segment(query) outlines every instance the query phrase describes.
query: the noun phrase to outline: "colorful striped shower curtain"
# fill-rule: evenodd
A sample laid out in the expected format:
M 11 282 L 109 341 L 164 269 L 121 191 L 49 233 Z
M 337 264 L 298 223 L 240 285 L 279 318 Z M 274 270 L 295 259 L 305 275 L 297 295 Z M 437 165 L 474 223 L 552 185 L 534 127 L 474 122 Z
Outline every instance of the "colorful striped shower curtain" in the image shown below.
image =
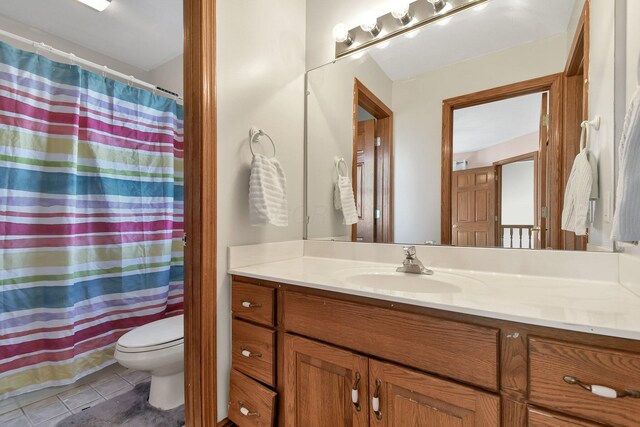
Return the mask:
M 71 383 L 83 376 L 113 363 L 114 344 L 121 335 L 132 328 L 183 311 L 183 109 L 174 101 L 93 73 L 0 43 L 0 229 L 2 236 L 0 252 L 0 399 L 45 387 Z

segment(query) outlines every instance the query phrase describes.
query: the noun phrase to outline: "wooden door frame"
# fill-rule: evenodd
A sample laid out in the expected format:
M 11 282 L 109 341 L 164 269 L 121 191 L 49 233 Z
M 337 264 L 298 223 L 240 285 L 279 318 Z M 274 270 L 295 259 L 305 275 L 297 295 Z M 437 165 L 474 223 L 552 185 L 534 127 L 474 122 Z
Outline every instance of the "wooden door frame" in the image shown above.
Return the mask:
M 217 296 L 216 273 L 217 220 L 216 213 L 217 200 L 216 185 L 216 116 L 216 76 L 215 72 L 216 38 L 216 0 L 184 0 L 184 65 L 185 152 L 185 229 L 187 240 L 185 251 L 184 309 L 185 369 L 185 424 L 190 427 L 211 427 L 217 424 L 216 300 Z
M 565 68 L 564 87 L 564 109 L 563 113 L 564 123 L 564 141 L 562 153 L 563 162 L 562 181 L 566 186 L 574 159 L 579 149 L 578 144 L 580 133 L 579 122 L 589 119 L 588 102 L 589 81 L 587 77 L 589 73 L 590 25 L 590 1 L 586 0 L 574 36 Z M 571 232 L 561 231 L 561 249 L 586 250 L 588 241 L 587 236 L 577 236 Z M 580 105 L 578 100 L 582 101 Z
M 503 237 L 501 232 L 502 222 L 502 202 L 501 198 L 502 194 L 502 167 L 506 165 L 528 160 L 533 160 L 534 164 L 534 226 L 540 226 L 541 214 L 538 210 L 538 206 L 540 195 L 540 191 L 538 179 L 539 175 L 539 151 L 535 151 L 493 162 L 496 179 L 496 217 L 498 218 L 496 222 L 496 243 L 501 242 Z
M 561 215 L 561 195 L 562 187 L 560 178 L 561 168 L 560 162 L 562 130 L 562 107 L 563 73 L 550 75 L 443 100 L 442 120 L 442 150 L 441 173 L 442 198 L 441 203 L 441 244 L 450 245 L 452 240 L 452 212 L 451 208 L 453 156 L 453 122 L 455 110 L 540 92 L 549 92 L 550 115 L 549 134 L 549 151 L 551 162 L 551 200 L 549 208 L 553 215 L 549 220 L 548 226 L 552 228 L 551 239 L 555 243 L 554 247 L 558 246 Z
M 358 135 L 358 106 L 364 107 L 378 122 L 376 132 L 381 138 L 381 145 L 376 151 L 375 157 L 376 169 L 376 192 L 374 206 L 380 209 L 382 221 L 377 221 L 375 225 L 376 237 L 376 242 L 383 243 L 393 243 L 393 237 L 393 156 L 393 111 L 362 83 L 354 77 L 352 120 L 352 183 L 355 194 L 357 184 L 355 179 Z M 353 225 L 351 233 L 352 241 L 355 241 L 357 225 Z

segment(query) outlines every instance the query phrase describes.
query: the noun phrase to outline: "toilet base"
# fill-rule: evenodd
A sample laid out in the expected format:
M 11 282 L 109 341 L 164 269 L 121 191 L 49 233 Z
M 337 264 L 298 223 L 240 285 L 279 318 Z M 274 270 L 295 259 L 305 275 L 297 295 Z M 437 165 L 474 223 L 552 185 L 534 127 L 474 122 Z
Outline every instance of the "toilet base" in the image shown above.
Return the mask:
M 172 375 L 162 376 L 153 376 L 152 374 L 149 400 L 149 404 L 154 407 L 161 410 L 170 410 L 184 404 L 184 371 Z

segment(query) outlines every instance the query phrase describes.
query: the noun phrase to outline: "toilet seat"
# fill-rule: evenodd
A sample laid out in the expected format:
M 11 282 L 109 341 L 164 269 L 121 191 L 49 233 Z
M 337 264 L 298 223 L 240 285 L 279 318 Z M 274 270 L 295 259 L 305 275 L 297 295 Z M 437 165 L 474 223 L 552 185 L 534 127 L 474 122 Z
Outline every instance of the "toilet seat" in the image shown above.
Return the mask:
M 162 319 L 137 327 L 121 336 L 116 345 L 117 350 L 124 353 L 141 353 L 161 350 L 184 344 L 184 329 L 183 327 L 184 315 L 180 315 Z
M 140 353 L 151 352 L 165 349 L 176 346 L 183 345 L 185 340 L 182 338 L 170 342 L 159 344 L 154 346 L 138 347 L 129 347 L 121 345 L 120 343 L 116 344 L 116 350 L 117 350 L 123 353 Z

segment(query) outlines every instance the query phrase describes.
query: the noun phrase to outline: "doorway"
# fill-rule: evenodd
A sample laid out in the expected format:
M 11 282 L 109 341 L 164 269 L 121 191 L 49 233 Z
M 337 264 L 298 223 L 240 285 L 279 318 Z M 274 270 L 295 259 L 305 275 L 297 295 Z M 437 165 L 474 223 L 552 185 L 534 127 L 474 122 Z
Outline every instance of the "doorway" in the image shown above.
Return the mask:
M 556 229 L 556 237 L 561 223 L 549 212 L 560 212 L 561 206 L 558 195 L 562 189 L 555 177 L 560 176 L 560 161 L 555 154 L 561 147 L 560 135 L 562 74 L 557 74 L 449 99 L 443 102 L 442 195 L 441 237 L 443 244 L 498 247 L 547 248 L 551 231 Z M 527 192 L 534 195 L 527 204 L 535 207 L 525 223 L 511 223 L 516 220 L 504 214 L 502 176 L 513 169 L 509 164 L 526 160 L 531 161 L 525 166 L 535 170 L 535 179 L 528 175 L 528 180 L 533 182 Z M 472 124 L 483 132 L 468 131 L 467 147 L 454 146 L 454 115 L 468 114 Z M 527 114 L 514 114 L 517 108 L 522 108 Z M 521 124 L 515 123 L 526 115 L 527 121 Z M 512 204 L 506 204 L 511 210 Z
M 358 222 L 352 226 L 351 241 L 389 243 L 393 241 L 393 112 L 374 94 L 356 78 L 354 82 L 352 180 L 358 217 Z
M 542 216 L 538 214 L 539 186 L 538 159 L 540 151 L 536 151 L 496 162 L 494 164 L 496 173 L 497 191 L 496 203 L 497 233 L 496 245 L 505 248 L 536 249 L 543 247 L 544 234 L 536 234 L 541 231 L 540 224 Z

